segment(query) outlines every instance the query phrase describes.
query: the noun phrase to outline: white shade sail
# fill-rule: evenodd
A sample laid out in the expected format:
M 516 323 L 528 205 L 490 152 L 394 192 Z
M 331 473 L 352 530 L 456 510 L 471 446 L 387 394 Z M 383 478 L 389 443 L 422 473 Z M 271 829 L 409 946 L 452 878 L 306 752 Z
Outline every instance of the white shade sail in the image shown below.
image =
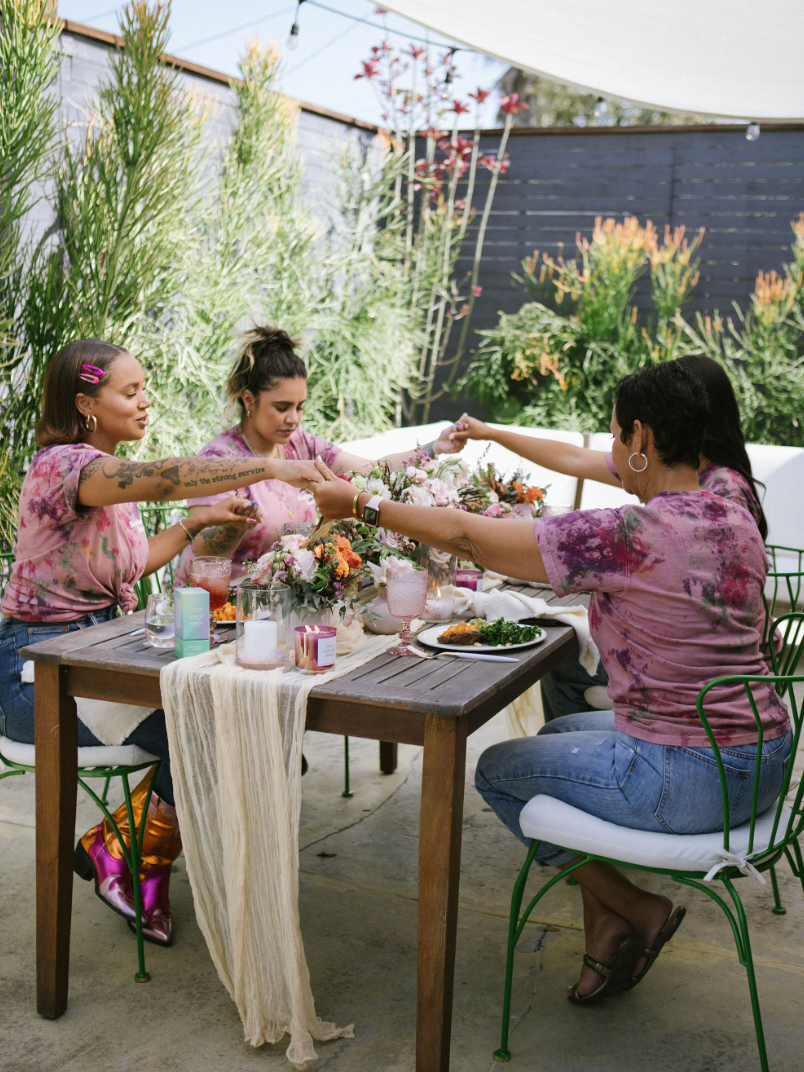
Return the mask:
M 804 119 L 804 0 L 391 0 L 385 7 L 459 43 L 517 67 L 592 92 L 663 110 L 753 120 Z

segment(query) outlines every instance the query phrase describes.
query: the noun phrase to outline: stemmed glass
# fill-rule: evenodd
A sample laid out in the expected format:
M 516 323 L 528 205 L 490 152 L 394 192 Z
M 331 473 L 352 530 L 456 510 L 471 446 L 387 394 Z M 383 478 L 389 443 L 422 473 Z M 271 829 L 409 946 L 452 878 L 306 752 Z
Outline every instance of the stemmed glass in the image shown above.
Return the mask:
M 224 606 L 228 600 L 229 586 L 232 564 L 231 559 L 209 556 L 198 556 L 191 561 L 189 573 L 191 585 L 208 590 L 210 599 L 210 645 L 225 643 L 227 638 L 215 634 L 215 626 L 214 611 Z
M 407 564 L 403 567 L 393 567 L 389 569 L 387 579 L 387 601 L 390 614 L 403 621 L 403 628 L 400 633 L 398 645 L 387 650 L 389 654 L 401 656 L 414 656 L 408 645 L 414 639 L 410 629 L 411 621 L 422 614 L 424 610 L 428 583 L 428 570 L 411 566 Z

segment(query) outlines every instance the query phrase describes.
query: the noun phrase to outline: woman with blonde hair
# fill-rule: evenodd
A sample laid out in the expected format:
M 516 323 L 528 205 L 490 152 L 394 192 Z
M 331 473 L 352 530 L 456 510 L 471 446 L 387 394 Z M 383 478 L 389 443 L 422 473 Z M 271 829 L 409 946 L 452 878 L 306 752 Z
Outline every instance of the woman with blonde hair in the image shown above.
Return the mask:
M 246 502 L 231 493 L 253 482 L 268 479 L 307 489 L 322 479 L 312 463 L 281 458 L 212 458 L 176 457 L 145 463 L 116 457 L 119 443 L 141 441 L 147 432 L 151 402 L 145 391 L 143 367 L 126 349 L 94 338 L 71 342 L 53 357 L 46 372 L 37 439 L 40 449 L 31 462 L 20 493 L 18 532 L 10 580 L 2 597 L 0 632 L 0 734 L 13 740 L 34 744 L 34 685 L 27 680 L 20 648 L 104 621 L 136 608 L 135 582 L 161 568 L 208 527 L 226 526 L 241 533 L 256 523 Z M 147 818 L 142 880 L 145 933 L 150 940 L 168 945 L 172 938 L 168 888 L 171 865 L 181 847 L 175 811 L 164 713 L 159 709 L 148 714 L 121 743 L 137 745 L 162 760 Z M 131 922 L 135 916 L 131 876 L 107 819 L 86 833 L 77 846 L 75 868 L 81 877 L 95 880 L 96 892 L 107 905 Z M 153 537 L 146 537 L 137 502 L 181 500 L 207 487 L 220 493 L 213 503 Z M 79 719 L 78 746 L 104 743 Z M 141 815 L 149 774 L 132 796 Z M 114 816 L 127 834 L 124 805 Z

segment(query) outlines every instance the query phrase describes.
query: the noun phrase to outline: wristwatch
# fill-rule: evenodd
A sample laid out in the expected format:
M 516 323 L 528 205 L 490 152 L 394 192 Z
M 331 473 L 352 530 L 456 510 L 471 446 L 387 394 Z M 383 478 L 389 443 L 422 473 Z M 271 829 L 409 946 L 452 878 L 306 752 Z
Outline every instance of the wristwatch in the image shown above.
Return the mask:
M 363 509 L 362 516 L 363 522 L 373 527 L 379 527 L 379 507 L 382 500 L 381 496 L 375 494 L 369 500 Z

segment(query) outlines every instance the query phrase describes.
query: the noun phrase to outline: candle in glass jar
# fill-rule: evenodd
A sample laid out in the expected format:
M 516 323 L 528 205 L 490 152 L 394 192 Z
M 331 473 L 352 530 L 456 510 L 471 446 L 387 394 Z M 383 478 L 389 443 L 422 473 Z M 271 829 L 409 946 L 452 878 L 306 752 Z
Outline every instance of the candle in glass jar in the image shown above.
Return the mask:
M 270 620 L 250 620 L 243 623 L 244 632 L 243 637 L 243 652 L 242 657 L 246 662 L 263 663 L 278 662 L 278 638 L 277 623 Z
M 456 576 L 456 586 L 462 587 L 477 591 L 481 584 L 483 574 L 482 571 L 473 569 L 458 569 Z
M 296 667 L 301 673 L 322 673 L 330 669 L 334 665 L 336 657 L 337 631 L 336 627 L 303 625 L 295 628 L 295 645 Z

